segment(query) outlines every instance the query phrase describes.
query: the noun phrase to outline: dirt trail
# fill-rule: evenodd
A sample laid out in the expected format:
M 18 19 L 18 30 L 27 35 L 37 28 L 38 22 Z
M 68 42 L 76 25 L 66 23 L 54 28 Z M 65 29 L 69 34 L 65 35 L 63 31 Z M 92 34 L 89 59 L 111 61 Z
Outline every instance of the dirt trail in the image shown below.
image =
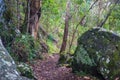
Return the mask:
M 57 64 L 59 57 L 59 55 L 57 54 L 52 55 L 54 56 L 48 56 L 48 54 L 44 60 L 37 60 L 33 66 L 33 70 L 37 79 L 40 80 L 91 80 L 89 79 L 82 78 L 77 76 L 70 72 L 73 70 L 71 68 L 67 68 L 64 66 L 60 67 L 59 68 Z

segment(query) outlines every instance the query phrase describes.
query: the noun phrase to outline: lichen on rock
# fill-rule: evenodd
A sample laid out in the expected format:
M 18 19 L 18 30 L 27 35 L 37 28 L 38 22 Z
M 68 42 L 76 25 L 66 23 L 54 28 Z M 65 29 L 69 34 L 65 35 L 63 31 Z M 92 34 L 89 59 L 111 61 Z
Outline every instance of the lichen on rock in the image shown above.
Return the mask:
M 20 75 L 27 77 L 31 79 L 35 79 L 32 69 L 28 64 L 24 63 L 20 62 L 22 63 L 18 63 L 17 67 L 18 71 L 22 74 Z
M 7 51 L 4 47 L 0 38 L 0 80 L 30 80 L 30 79 L 20 76 L 18 71 L 16 69 L 16 65 L 14 61 Z
M 94 28 L 90 30 L 89 30 L 82 35 L 78 40 L 78 45 L 74 54 L 72 65 L 73 70 L 74 72 L 77 71 L 82 71 L 88 74 L 94 75 L 95 76 L 102 80 L 104 79 L 113 80 L 117 77 L 119 77 L 120 75 L 120 36 L 115 33 L 111 32 L 101 28 Z

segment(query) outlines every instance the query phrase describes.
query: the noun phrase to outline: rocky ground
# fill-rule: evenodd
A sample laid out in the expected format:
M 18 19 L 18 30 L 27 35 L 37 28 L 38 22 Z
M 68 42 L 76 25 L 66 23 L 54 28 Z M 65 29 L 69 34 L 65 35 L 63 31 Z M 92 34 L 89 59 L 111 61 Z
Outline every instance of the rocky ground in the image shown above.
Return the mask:
M 61 67 L 57 65 L 58 59 L 59 59 L 59 55 L 57 54 L 51 55 L 53 56 L 48 56 L 47 54 L 43 55 L 46 57 L 42 60 L 36 60 L 33 66 L 32 67 L 35 75 L 37 79 L 38 80 L 92 80 L 94 79 L 89 79 L 91 78 L 84 76 L 86 77 L 80 77 L 76 75 L 71 72 L 73 70 L 70 68 L 68 68 L 64 66 L 61 66 Z

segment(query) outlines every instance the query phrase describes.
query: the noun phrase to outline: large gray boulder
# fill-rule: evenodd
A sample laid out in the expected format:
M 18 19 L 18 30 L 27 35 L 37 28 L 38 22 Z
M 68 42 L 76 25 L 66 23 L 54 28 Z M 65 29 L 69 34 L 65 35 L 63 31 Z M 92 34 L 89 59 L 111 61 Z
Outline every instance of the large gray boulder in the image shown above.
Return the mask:
M 24 77 L 21 77 L 16 69 L 16 65 L 14 61 L 11 57 L 7 51 L 4 47 L 1 40 L 0 38 L 0 80 L 30 80 Z
M 120 36 L 112 32 L 106 30 L 102 28 L 94 28 L 90 30 L 89 30 L 82 35 L 78 40 L 78 44 L 76 50 L 74 54 L 72 65 L 73 71 L 75 72 L 77 71 L 82 72 L 86 72 L 84 73 L 90 74 L 97 77 L 101 80 L 114 80 L 114 79 L 119 77 L 120 75 Z

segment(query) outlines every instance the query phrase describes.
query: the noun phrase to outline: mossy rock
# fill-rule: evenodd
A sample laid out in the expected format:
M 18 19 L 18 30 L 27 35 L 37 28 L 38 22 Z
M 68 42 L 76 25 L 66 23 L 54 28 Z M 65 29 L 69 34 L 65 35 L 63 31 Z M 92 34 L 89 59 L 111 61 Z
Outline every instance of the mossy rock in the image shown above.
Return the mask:
M 28 64 L 24 63 L 19 63 L 17 66 L 18 71 L 20 72 L 21 76 L 23 76 L 27 77 L 31 79 L 35 79 L 33 72 L 31 68 Z
M 75 52 L 74 55 L 72 63 L 72 67 L 74 72 L 77 71 L 82 71 L 88 74 L 90 74 L 97 77 L 101 80 L 113 80 L 118 77 L 120 76 L 120 36 L 115 33 L 108 31 L 102 28 L 94 28 L 90 30 L 89 30 L 82 35 L 78 40 L 78 44 Z
M 0 80 L 31 80 L 25 77 L 21 76 L 20 75 L 18 71 L 17 71 L 15 62 L 14 61 L 8 52 L 5 48 L 3 44 L 2 43 L 1 38 L 0 41 Z

